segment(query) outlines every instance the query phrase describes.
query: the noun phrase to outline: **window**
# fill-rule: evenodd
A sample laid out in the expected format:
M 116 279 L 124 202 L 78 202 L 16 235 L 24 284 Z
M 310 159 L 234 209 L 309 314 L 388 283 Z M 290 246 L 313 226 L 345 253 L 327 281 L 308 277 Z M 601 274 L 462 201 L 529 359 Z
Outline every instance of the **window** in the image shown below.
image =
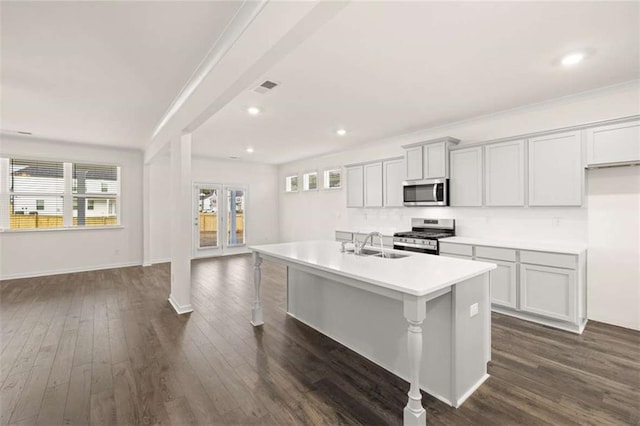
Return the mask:
M 336 189 L 341 188 L 341 170 L 339 169 L 324 170 L 324 189 Z
M 116 166 L 95 165 L 75 163 L 12 158 L 0 158 L 1 171 L 0 182 L 8 182 L 0 186 L 0 229 L 25 229 L 58 228 L 80 226 L 101 226 L 118 225 L 119 221 L 118 201 L 120 197 L 120 168 Z
M 49 228 L 63 227 L 64 164 L 59 162 L 34 160 L 11 158 L 13 159 L 1 159 L 8 166 L 6 174 L 0 180 L 4 181 L 8 176 L 8 183 L 9 197 L 1 197 L 0 200 L 9 200 L 9 206 L 2 205 L 3 216 L 1 228 L 20 229 Z M 7 186 L 3 185 L 0 191 L 5 191 Z M 5 216 L 8 209 L 8 222 Z
M 306 191 L 313 190 L 317 189 L 317 172 L 308 172 L 310 173 L 305 173 L 303 176 L 303 190 Z
M 285 191 L 288 192 L 294 192 L 298 191 L 298 177 L 297 175 L 293 175 L 291 176 L 287 176 L 285 180 Z
M 73 163 L 71 176 L 73 184 L 72 196 L 74 201 L 73 220 L 73 226 L 106 226 L 118 224 L 117 207 L 110 208 L 110 204 L 118 206 L 119 184 L 119 167 L 113 166 Z

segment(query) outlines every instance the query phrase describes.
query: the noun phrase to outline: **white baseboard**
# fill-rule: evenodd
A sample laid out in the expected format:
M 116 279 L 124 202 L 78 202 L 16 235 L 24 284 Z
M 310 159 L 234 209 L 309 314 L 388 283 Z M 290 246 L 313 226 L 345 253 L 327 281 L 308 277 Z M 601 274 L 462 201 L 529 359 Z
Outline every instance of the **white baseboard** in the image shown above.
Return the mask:
M 184 314 L 188 313 L 193 312 L 193 310 L 192 305 L 188 304 L 189 305 L 179 305 L 175 300 L 171 294 L 168 300 L 171 305 L 177 313 L 181 315 Z
M 149 266 L 162 263 L 168 263 L 172 260 L 169 258 L 161 258 L 159 259 L 152 259 L 150 264 L 148 265 L 142 265 L 145 266 Z
M 20 273 L 0 276 L 0 281 L 6 280 L 37 277 L 82 272 L 111 269 L 136 266 L 140 266 L 141 262 L 137 261 L 135 262 L 128 262 L 94 266 L 85 267 L 69 268 L 60 269 L 43 271 Z
M 457 405 L 456 403 L 455 408 L 459 408 L 481 385 L 491 376 L 489 374 L 485 374 L 484 376 L 457 400 Z

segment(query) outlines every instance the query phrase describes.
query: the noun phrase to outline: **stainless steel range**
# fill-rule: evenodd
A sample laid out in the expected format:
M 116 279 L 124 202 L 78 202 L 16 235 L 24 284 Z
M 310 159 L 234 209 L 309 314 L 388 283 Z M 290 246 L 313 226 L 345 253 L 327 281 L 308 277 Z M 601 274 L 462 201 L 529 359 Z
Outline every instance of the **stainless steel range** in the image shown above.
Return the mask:
M 411 223 L 412 227 L 411 231 L 395 233 L 393 239 L 393 248 L 397 250 L 403 250 L 438 255 L 439 253 L 439 246 L 438 239 L 455 236 L 455 219 L 436 219 L 412 218 Z

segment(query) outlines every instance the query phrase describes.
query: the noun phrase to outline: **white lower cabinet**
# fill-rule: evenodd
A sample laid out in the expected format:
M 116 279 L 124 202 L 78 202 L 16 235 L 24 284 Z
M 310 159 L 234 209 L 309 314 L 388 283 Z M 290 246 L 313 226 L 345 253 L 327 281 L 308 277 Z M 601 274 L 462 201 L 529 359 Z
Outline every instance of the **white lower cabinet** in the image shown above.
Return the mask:
M 442 241 L 440 245 L 440 256 L 480 261 L 497 264 L 497 269 L 490 272 L 491 298 L 493 311 L 576 333 L 582 333 L 587 320 L 586 301 L 586 252 L 574 254 L 527 250 L 510 247 L 498 247 L 455 243 Z
M 520 310 L 542 316 L 573 322 L 576 318 L 576 274 L 574 270 L 545 266 L 521 264 L 520 291 Z
M 490 272 L 491 293 L 491 298 L 492 304 L 514 309 L 517 309 L 517 264 L 514 262 L 510 262 L 488 259 L 477 258 L 478 261 L 483 261 L 497 264 L 497 269 Z

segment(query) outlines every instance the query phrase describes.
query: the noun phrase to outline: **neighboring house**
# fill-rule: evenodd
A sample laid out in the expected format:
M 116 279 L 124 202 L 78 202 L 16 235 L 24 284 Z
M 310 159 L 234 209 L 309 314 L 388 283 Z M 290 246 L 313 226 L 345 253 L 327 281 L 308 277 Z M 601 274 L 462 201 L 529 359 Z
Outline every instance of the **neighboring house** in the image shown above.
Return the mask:
M 62 164 L 42 163 L 17 160 L 11 167 L 11 186 L 13 194 L 20 194 L 11 196 L 12 214 L 63 215 L 63 200 L 62 195 L 64 191 Z M 79 166 L 74 172 L 79 178 L 73 178 L 73 192 L 78 195 L 86 194 L 86 217 L 116 216 L 117 212 L 115 199 L 92 198 L 89 194 L 117 194 L 118 190 L 117 172 L 115 167 L 91 166 L 91 169 L 82 170 Z M 77 217 L 78 199 L 81 197 L 74 197 L 73 210 L 73 216 Z M 85 189 L 78 191 L 78 185 L 84 180 Z M 78 176 L 82 173 L 83 177 Z

